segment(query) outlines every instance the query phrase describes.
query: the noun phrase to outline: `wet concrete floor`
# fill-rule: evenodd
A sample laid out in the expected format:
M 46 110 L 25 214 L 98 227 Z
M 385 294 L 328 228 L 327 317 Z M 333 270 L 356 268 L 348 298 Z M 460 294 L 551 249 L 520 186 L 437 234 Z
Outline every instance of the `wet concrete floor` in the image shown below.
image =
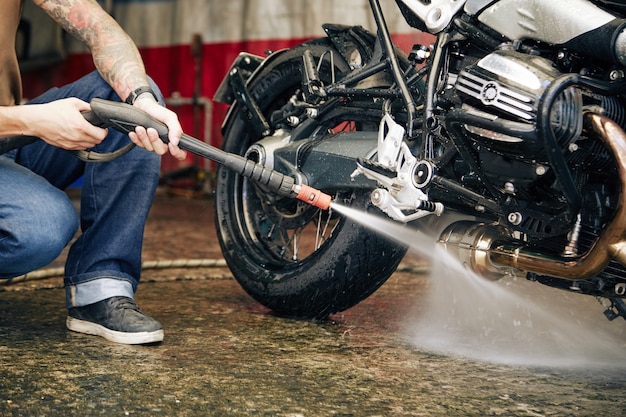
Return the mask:
M 412 340 L 410 329 L 414 320 L 429 316 L 425 306 L 432 284 L 423 259 L 410 254 L 400 268 L 374 295 L 351 309 L 322 322 L 289 319 L 276 316 L 250 298 L 222 267 L 146 269 L 137 298 L 142 309 L 162 322 L 166 331 L 165 342 L 152 346 L 125 346 L 66 331 L 64 323 L 66 317 L 61 277 L 31 281 L 0 287 L 0 416 L 287 416 L 610 416 L 626 415 L 626 362 L 618 355 L 614 366 L 592 367 L 501 363 L 422 348 Z M 198 259 L 220 259 L 212 223 L 212 204 L 211 200 L 159 196 L 151 214 L 146 234 L 145 260 Z M 618 348 L 626 351 L 623 334 L 625 322 L 615 324 Z

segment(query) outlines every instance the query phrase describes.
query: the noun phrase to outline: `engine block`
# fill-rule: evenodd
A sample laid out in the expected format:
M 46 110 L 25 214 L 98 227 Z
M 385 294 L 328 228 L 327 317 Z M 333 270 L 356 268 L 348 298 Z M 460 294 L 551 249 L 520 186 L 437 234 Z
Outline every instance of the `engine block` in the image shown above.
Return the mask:
M 479 60 L 476 64 L 463 69 L 458 76 L 456 83 L 456 90 L 472 99 L 487 112 L 491 108 L 514 118 L 526 121 L 535 121 L 539 99 L 545 90 L 561 72 L 552 67 L 550 61 L 540 57 L 527 55 L 514 51 L 496 51 Z
M 456 78 L 454 87 L 466 110 L 473 115 L 475 123 L 464 121 L 463 126 L 473 139 L 491 150 L 515 159 L 545 160 L 545 146 L 538 139 L 535 128 L 541 101 L 545 92 L 561 74 L 548 59 L 538 56 L 525 54 L 514 50 L 500 50 L 489 54 L 476 62 L 463 68 Z M 582 126 L 582 92 L 573 86 L 565 90 L 550 105 L 550 122 L 558 144 L 564 149 L 581 134 Z M 490 128 L 483 128 L 485 118 L 492 122 Z M 526 131 L 523 137 L 519 135 L 519 131 Z

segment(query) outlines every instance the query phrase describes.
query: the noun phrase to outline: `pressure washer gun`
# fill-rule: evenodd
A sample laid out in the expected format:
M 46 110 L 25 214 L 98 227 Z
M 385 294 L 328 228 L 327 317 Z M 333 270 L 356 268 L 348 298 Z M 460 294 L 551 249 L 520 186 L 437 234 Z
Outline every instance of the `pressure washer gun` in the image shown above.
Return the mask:
M 305 184 L 296 184 L 294 178 L 263 166 L 237 154 L 229 153 L 183 133 L 178 145 L 180 148 L 202 157 L 209 159 L 226 167 L 245 177 L 256 181 L 270 190 L 282 196 L 296 198 L 313 206 L 326 210 L 330 207 L 332 197 Z M 111 127 L 123 133 L 128 133 L 134 131 L 136 126 L 151 127 L 155 129 L 163 142 L 168 143 L 168 129 L 166 125 L 156 120 L 144 111 L 131 105 L 95 98 L 90 101 L 91 111 L 83 113 L 84 117 L 91 123 L 100 127 Z M 116 151 L 108 154 L 102 154 L 84 151 L 77 151 L 77 156 L 83 160 L 95 162 L 117 158 L 130 150 L 134 145 L 132 143 Z

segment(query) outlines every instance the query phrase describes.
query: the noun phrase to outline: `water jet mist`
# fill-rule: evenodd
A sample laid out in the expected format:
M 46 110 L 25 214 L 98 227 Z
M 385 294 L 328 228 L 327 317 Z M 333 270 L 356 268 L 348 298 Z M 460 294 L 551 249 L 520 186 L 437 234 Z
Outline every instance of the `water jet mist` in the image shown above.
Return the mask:
M 609 322 L 603 317 L 601 305 L 592 297 L 568 292 L 528 281 L 522 277 L 507 277 L 495 282 L 482 278 L 465 267 L 455 258 L 436 244 L 438 233 L 432 236 L 405 225 L 332 202 L 331 208 L 377 232 L 408 246 L 411 251 L 429 259 L 431 264 L 429 288 L 425 306 L 419 306 L 404 322 L 406 338 L 416 347 L 433 352 L 488 362 L 518 365 L 577 368 L 626 368 L 626 327 L 623 322 Z

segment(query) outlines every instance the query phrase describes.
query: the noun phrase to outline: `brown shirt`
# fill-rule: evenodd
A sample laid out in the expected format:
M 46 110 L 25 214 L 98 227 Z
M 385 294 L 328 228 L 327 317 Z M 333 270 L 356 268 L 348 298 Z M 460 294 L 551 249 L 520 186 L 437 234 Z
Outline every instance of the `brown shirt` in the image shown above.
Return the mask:
M 21 83 L 21 79 L 17 57 L 15 49 L 16 35 L 22 11 L 23 0 L 0 0 L 0 105 L 4 106 L 9 105 L 13 105 L 20 102 L 22 93 Z

